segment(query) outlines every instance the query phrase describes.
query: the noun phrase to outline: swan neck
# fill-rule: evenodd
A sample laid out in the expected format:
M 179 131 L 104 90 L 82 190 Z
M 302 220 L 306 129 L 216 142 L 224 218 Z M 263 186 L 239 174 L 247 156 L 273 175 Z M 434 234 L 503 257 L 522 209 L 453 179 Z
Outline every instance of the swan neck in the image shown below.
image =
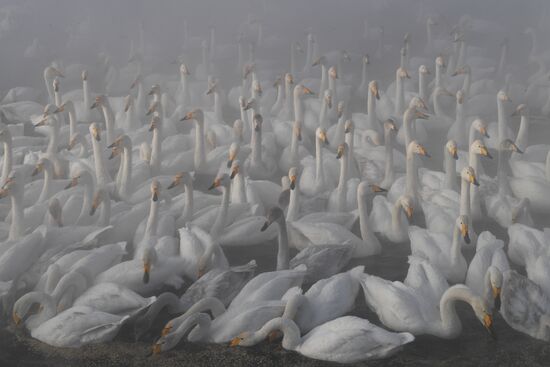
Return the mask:
M 195 142 L 194 161 L 195 169 L 196 171 L 201 169 L 206 160 L 205 146 L 204 127 L 204 122 L 202 121 L 196 120 L 195 125 Z
M 13 192 L 11 196 L 12 214 L 12 222 L 10 227 L 9 236 L 9 240 L 15 240 L 19 239 L 23 237 L 25 232 L 24 214 L 23 197 L 23 192 L 16 191 L 18 192 Z
M 444 185 L 445 189 L 456 190 L 456 161 L 447 150 L 445 147 L 445 162 L 444 160 L 445 168 L 445 176 Z
M 289 247 L 287 229 L 286 222 L 283 218 L 277 222 L 279 226 L 278 227 L 278 243 L 277 266 L 277 271 L 281 270 L 285 270 L 289 269 Z
M 218 214 L 214 223 L 211 230 L 211 235 L 213 239 L 216 239 L 222 232 L 225 227 L 225 219 L 227 215 L 229 203 L 229 191 L 226 187 L 222 187 L 223 192 L 222 197 L 221 205 L 218 211 Z

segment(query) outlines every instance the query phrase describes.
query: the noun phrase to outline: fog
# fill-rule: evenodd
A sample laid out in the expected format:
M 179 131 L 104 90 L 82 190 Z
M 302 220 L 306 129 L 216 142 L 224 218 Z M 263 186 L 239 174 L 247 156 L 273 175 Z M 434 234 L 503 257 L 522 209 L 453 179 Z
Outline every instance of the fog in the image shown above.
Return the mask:
M 0 0 L 0 365 L 231 365 L 239 366 L 280 365 L 316 366 L 323 362 L 356 362 L 371 366 L 462 365 L 547 365 L 550 305 L 550 223 L 550 1 L 539 0 Z

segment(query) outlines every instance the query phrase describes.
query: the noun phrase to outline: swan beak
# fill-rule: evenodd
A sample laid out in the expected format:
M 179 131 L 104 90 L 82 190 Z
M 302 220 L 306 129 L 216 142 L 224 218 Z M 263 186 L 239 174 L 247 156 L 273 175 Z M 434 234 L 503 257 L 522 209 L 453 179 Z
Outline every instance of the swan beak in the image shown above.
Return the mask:
M 300 127 L 296 127 L 295 129 L 295 133 L 298 139 L 298 141 L 302 141 L 301 127 L 300 129 Z
M 147 284 L 149 282 L 150 278 L 150 272 L 151 266 L 149 262 L 144 262 L 143 267 L 143 272 L 144 270 L 143 277 L 143 283 Z
M 261 228 L 260 231 L 263 232 L 266 230 L 267 230 L 267 229 L 270 225 L 269 221 L 266 221 Z
M 450 150 L 451 155 L 453 159 L 457 160 L 458 158 L 458 151 L 457 147 L 452 147 Z
M 230 152 L 229 154 L 229 158 L 227 164 L 227 168 L 231 168 L 231 166 L 236 157 L 236 152 Z
M 159 195 L 159 191 L 157 187 L 156 187 L 151 191 L 153 191 L 152 194 L 152 199 L 154 202 L 158 201 Z
M 344 149 L 342 145 L 341 144 L 338 148 L 337 154 L 336 158 L 339 159 L 343 156 L 344 152 Z
M 78 177 L 73 177 L 70 182 L 65 188 L 66 189 L 68 189 L 74 187 L 78 184 Z
M 90 207 L 89 215 L 92 216 L 95 214 L 97 207 L 97 205 L 92 205 L 91 209 Z
M 167 188 L 169 190 L 179 185 L 180 184 L 182 175 L 181 174 L 177 174 L 179 175 L 176 175 L 170 184 Z
M 146 113 L 146 116 L 150 116 L 156 109 L 156 103 L 153 103 L 149 108 Z
M 431 158 L 431 156 L 423 146 L 421 146 L 420 149 L 420 153 L 423 157 L 424 156 L 428 158 Z
M 165 327 L 162 329 L 161 333 L 161 337 L 164 337 L 170 333 L 173 328 L 172 324 L 170 323 L 171 322 L 167 323 Z
M 99 105 L 97 101 L 95 102 L 91 105 L 90 109 L 93 109 L 98 108 Z
M 281 338 L 282 334 L 279 330 L 275 330 L 271 332 L 268 335 L 267 339 L 269 343 L 273 343 L 277 341 L 277 340 Z
M 371 92 L 375 97 L 378 101 L 380 98 L 380 96 L 378 87 L 377 83 L 372 83 L 374 84 L 371 88 Z
M 155 343 L 152 348 L 152 355 L 157 355 L 161 353 L 161 344 L 157 343 Z
M 413 213 L 413 207 L 409 206 L 405 208 L 405 211 L 407 218 L 411 219 L 410 218 L 412 217 Z
M 210 186 L 208 190 L 211 190 L 220 186 L 221 182 L 221 179 L 217 178 L 218 179 L 215 179 L 211 186 Z
M 512 143 L 512 151 L 520 154 L 523 154 L 523 151 L 520 149 L 519 148 L 516 144 Z
M 329 96 L 327 98 L 327 105 L 330 110 L 332 107 L 332 98 L 333 97 Z
M 47 116 L 44 116 L 41 120 L 34 125 L 34 127 L 37 127 L 44 126 L 46 122 L 47 118 Z
M 14 311 L 12 317 L 13 315 L 13 319 L 16 326 L 20 325 L 22 321 L 22 318 L 17 314 L 18 313 Z
M 239 172 L 239 168 L 238 166 L 236 167 L 231 171 L 230 178 L 233 179 Z
M 113 147 L 110 155 L 108 159 L 111 160 L 117 156 L 119 155 L 119 150 L 115 147 Z
M 463 223 L 461 226 L 460 231 L 461 229 L 461 234 L 466 244 L 468 244 L 471 242 L 470 240 L 468 226 L 467 224 Z
M 371 185 L 370 185 L 372 192 L 376 193 L 387 192 L 387 190 L 383 188 L 378 185 L 373 184 Z
M 486 313 L 485 314 L 483 318 L 483 324 L 486 329 L 489 333 L 493 339 L 496 339 L 496 335 L 494 331 L 493 325 L 493 321 L 492 316 Z
M 215 86 L 210 87 L 206 92 L 206 95 L 211 95 L 213 93 Z
M 484 127 L 483 126 L 480 130 L 480 132 L 484 137 L 489 138 L 490 138 L 490 137 L 486 128 Z
M 53 112 L 54 114 L 62 112 L 65 110 L 65 104 L 63 104 L 60 106 Z
M 34 169 L 31 175 L 34 177 L 35 176 L 39 174 L 43 169 L 43 165 L 41 164 L 37 164 Z
M 152 120 L 151 122 L 148 130 L 150 132 L 154 130 L 156 127 L 156 122 L 155 124 Z
M 425 120 L 429 119 L 429 115 L 426 114 L 420 111 L 416 111 L 415 116 L 416 119 L 425 119 Z
M 310 89 L 306 87 L 303 87 L 303 94 L 306 95 L 315 95 L 315 93 Z
M 493 285 L 492 290 L 492 291 L 494 299 L 494 308 L 498 311 L 500 310 L 501 306 L 501 288 L 499 287 L 494 287 Z
M 68 151 L 70 151 L 74 148 L 77 143 L 76 139 L 71 139 L 67 148 Z
M 494 158 L 492 156 L 486 147 L 483 147 L 482 150 L 482 154 L 486 157 L 490 159 Z
M 476 185 L 474 186 L 479 186 L 479 183 L 476 177 L 474 176 L 476 175 L 470 175 L 470 183 Z
M 240 345 L 241 339 L 240 337 L 236 337 L 232 339 L 229 344 L 230 347 L 235 347 Z
M 296 182 L 297 178 L 295 175 L 293 175 L 289 177 L 290 181 L 290 189 L 293 190 L 294 190 L 296 186 Z
M 191 120 L 193 118 L 193 114 L 194 113 L 190 112 L 188 113 L 181 119 L 180 120 L 180 121 L 184 121 Z
M 128 111 L 130 107 L 130 98 L 128 98 L 125 104 L 124 108 L 124 112 L 128 112 Z

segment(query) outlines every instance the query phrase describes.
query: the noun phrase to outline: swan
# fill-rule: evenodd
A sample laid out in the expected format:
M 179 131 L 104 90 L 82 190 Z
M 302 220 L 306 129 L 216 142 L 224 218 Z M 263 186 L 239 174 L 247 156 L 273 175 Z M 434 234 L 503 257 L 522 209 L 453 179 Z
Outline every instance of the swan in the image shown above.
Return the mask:
M 255 332 L 245 332 L 232 339 L 231 346 L 252 346 L 264 340 L 271 332 L 279 330 L 284 334 L 282 344 L 284 349 L 293 350 L 303 355 L 314 359 L 342 363 L 352 363 L 372 359 L 386 358 L 394 354 L 404 345 L 413 341 L 415 337 L 408 333 L 392 333 L 372 324 L 367 320 L 354 316 L 344 316 L 318 326 L 302 337 L 300 335 L 300 329 L 292 320 L 285 318 L 275 318 L 268 322 L 259 330 Z
M 294 269 L 303 264 L 307 266 L 307 273 L 305 279 L 306 283 L 311 283 L 319 279 L 323 279 L 338 273 L 348 263 L 352 256 L 354 250 L 352 246 L 336 244 L 314 245 L 309 246 L 300 251 L 293 259 L 290 259 L 289 252 L 289 241 L 287 229 L 287 225 L 283 211 L 278 207 L 273 207 L 268 210 L 266 217 L 266 221 L 261 230 L 265 230 L 274 223 L 278 223 L 278 242 L 277 265 L 277 270 Z
M 333 212 L 346 212 L 355 209 L 355 205 L 357 201 L 355 194 L 357 186 L 360 180 L 357 178 L 348 178 L 350 153 L 350 148 L 347 143 L 343 143 L 338 148 L 336 158 L 340 160 L 340 172 L 338 185 L 331 193 L 330 191 L 327 207 L 328 211 Z
M 409 236 L 411 244 L 412 255 L 428 259 L 433 266 L 441 272 L 450 283 L 462 283 L 465 279 L 467 268 L 467 263 L 461 251 L 461 237 L 467 245 L 470 241 L 468 231 L 468 220 L 466 216 L 461 215 L 456 220 L 451 240 L 447 234 L 431 232 L 428 230 L 414 226 L 409 226 Z
M 441 172 L 424 169 L 419 169 L 420 180 L 423 192 L 429 190 L 448 190 L 457 191 L 456 168 L 455 168 L 458 157 L 457 153 L 458 149 L 455 140 L 449 140 L 444 147 L 444 170 L 443 175 Z
M 382 323 L 393 330 L 410 332 L 415 335 L 429 334 L 448 339 L 453 339 L 460 335 L 462 328 L 460 320 L 456 312 L 456 302 L 461 301 L 468 303 L 472 308 L 477 318 L 492 336 L 494 334 L 492 313 L 485 301 L 465 285 L 455 285 L 445 290 L 440 299 L 429 297 L 427 293 L 399 282 L 392 282 L 372 275 L 364 274 L 361 283 L 364 291 L 367 304 L 372 310 L 376 312 Z
M 371 215 L 369 217 L 374 232 L 378 233 L 390 241 L 396 243 L 404 242 L 408 240 L 408 235 L 407 231 L 408 223 L 407 218 L 411 219 L 413 212 L 413 202 L 411 198 L 407 196 L 401 196 L 392 204 L 386 197 L 379 195 L 373 199 Z M 406 215 L 406 219 L 401 215 L 402 210 Z
M 306 195 L 311 197 L 325 192 L 330 188 L 337 186 L 334 180 L 331 176 L 332 171 L 324 160 L 323 144 L 328 146 L 327 131 L 319 127 L 316 131 L 315 138 L 315 162 L 312 161 L 311 157 L 304 158 L 300 163 L 304 167 L 301 174 L 299 183 L 302 191 Z

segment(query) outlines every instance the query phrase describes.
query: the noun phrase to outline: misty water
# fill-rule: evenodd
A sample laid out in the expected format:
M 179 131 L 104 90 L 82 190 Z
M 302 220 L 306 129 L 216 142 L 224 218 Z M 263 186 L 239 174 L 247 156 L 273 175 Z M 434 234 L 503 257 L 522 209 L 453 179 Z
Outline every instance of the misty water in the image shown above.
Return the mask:
M 389 119 L 404 133 L 404 110 L 419 114 L 410 137 L 422 145 L 412 160 L 422 173 L 440 171 L 436 190 L 419 179 L 419 201 L 445 206 L 430 199 L 450 196 L 452 203 L 437 216 L 455 215 L 447 228 L 436 229 L 424 206 L 416 203 L 408 224 L 446 235 L 451 243 L 461 190 L 461 168 L 457 169 L 452 195 L 443 186 L 447 142 L 458 135 L 449 132 L 457 114 L 457 93 L 471 76 L 462 126 L 466 142 L 457 142 L 461 165 L 468 159 L 470 125 L 479 118 L 488 133 L 474 132 L 484 145 L 479 157 L 480 211 L 468 229 L 473 234 L 488 231 L 505 244 L 502 253 L 508 252 L 509 226 L 525 225 L 527 234 L 516 242 L 528 255 L 521 265 L 508 253 L 509 266 L 531 285 L 527 292 L 536 299 L 520 299 L 526 320 L 550 314 L 548 238 L 543 230 L 549 226 L 548 141 L 550 137 L 550 41 L 550 4 L 545 1 L 330 0 L 243 0 L 167 1 L 0 0 L 0 131 L 9 131 L 13 143 L 13 170 L 2 174 L 0 201 L 0 265 L 0 295 L 2 299 L 0 365 L 144 366 L 148 365 L 327 366 L 335 363 L 313 359 L 283 348 L 280 340 L 263 341 L 252 347 L 229 347 L 229 340 L 222 343 L 188 342 L 185 336 L 167 352 L 155 350 L 166 322 L 179 315 L 163 310 L 137 342 L 134 335 L 135 315 L 120 323 L 111 337 L 77 345 L 52 346 L 49 336 L 33 337 L 27 321 L 44 310 L 35 304 L 17 324 L 16 301 L 33 290 L 43 291 L 52 263 L 73 250 L 93 251 L 120 241 L 126 254 L 114 254 L 108 267 L 89 263 L 84 271 L 85 287 L 70 289 L 59 299 L 74 301 L 94 284 L 113 281 L 147 298 L 169 292 L 181 297 L 203 270 L 199 256 L 181 264 L 152 290 L 143 288 L 161 272 L 157 257 L 180 258 L 181 228 L 199 227 L 202 237 L 193 232 L 199 242 L 220 244 L 230 267 L 256 261 L 255 275 L 277 270 L 279 248 L 273 223 L 269 239 L 244 246 L 238 244 L 257 236 L 271 205 L 281 205 L 288 216 L 290 188 L 281 188 L 281 176 L 290 181 L 288 165 L 279 163 L 285 147 L 288 154 L 296 130 L 291 91 L 275 109 L 278 82 L 285 88 L 286 74 L 294 67 L 292 90 L 302 84 L 307 90 L 301 101 L 306 122 L 300 126 L 300 158 L 295 162 L 300 176 L 308 166 L 315 173 L 317 123 L 329 137 L 323 149 L 328 184 L 311 196 L 312 187 L 300 187 L 300 215 L 338 211 L 356 215 L 340 238 L 362 238 L 356 192 L 359 181 L 374 185 L 365 200 L 370 213 L 379 195 L 399 201 L 408 188 L 387 185 L 381 193 L 374 192 L 384 178 L 385 153 L 370 157 L 377 145 L 384 147 L 385 122 Z M 550 363 L 549 330 L 537 339 L 513 328 L 496 309 L 489 309 L 493 325 L 485 325 L 469 304 L 459 301 L 456 308 L 463 328 L 455 339 L 420 334 L 386 358 L 359 362 L 353 365 L 386 366 L 474 365 L 479 366 L 545 366 Z M 381 250 L 370 256 L 354 256 L 338 273 L 363 265 L 364 273 L 403 283 L 409 270 L 410 240 L 390 241 L 380 228 L 389 223 L 371 223 Z M 355 130 L 354 150 L 357 172 L 347 172 L 345 204 L 334 211 L 328 197 L 337 192 L 340 170 L 336 124 L 351 119 Z M 232 185 L 231 205 L 247 205 L 240 219 L 261 218 L 236 240 L 227 236 L 229 225 L 215 230 L 224 180 Z M 320 85 L 321 66 L 337 69 L 336 85 L 326 120 L 320 122 Z M 525 150 L 525 162 L 537 164 L 518 171 L 506 163 L 503 181 L 498 182 L 498 157 L 508 157 L 495 141 L 510 138 L 509 150 Z M 245 173 L 251 182 L 263 180 L 279 185 L 246 192 L 244 202 L 235 203 L 233 175 Z M 206 161 L 219 148 L 215 169 L 197 166 L 196 120 L 201 118 L 203 110 L 207 123 L 203 141 Z M 353 309 L 342 314 L 356 316 L 391 331 L 366 304 L 363 288 L 359 287 Z M 182 172 L 192 172 L 196 209 L 187 220 L 181 213 L 187 207 Z M 407 176 L 404 163 L 409 154 L 398 136 L 394 137 L 395 179 Z M 367 93 L 374 93 L 367 82 L 376 81 L 379 94 L 374 132 L 367 120 Z M 239 95 L 263 120 L 255 131 L 256 115 L 245 111 L 251 123 L 235 133 L 234 121 L 240 119 Z M 14 229 L 16 187 L 23 186 L 26 225 Z M 129 156 L 135 174 L 124 181 L 124 143 L 114 139 L 123 134 L 133 143 Z M 427 94 L 420 106 L 408 105 L 419 93 L 419 65 L 426 66 Z M 254 167 L 254 132 L 263 129 L 263 162 Z M 111 102 L 114 124 L 112 141 L 108 141 L 109 128 L 98 96 Z M 40 203 L 43 170 L 51 163 L 52 189 Z M 396 113 L 396 72 L 404 71 L 402 109 Z M 485 202 L 490 195 L 502 194 L 505 185 L 506 205 L 492 211 Z M 67 99 L 76 104 L 76 129 L 80 136 L 70 135 Z M 158 198 L 160 217 L 151 238 L 146 222 Z M 96 188 L 86 203 L 81 174 L 85 169 Z M 99 143 L 108 178 L 103 186 L 94 150 Z M 20 257 L 10 257 L 35 235 L 42 241 Z M 464 239 L 460 250 L 469 265 L 477 250 Z M 87 81 L 96 110 L 83 105 L 83 78 Z M 502 109 L 509 131 L 500 132 L 499 96 L 507 95 Z M 526 114 L 530 121 L 528 138 L 520 143 L 520 124 Z M 140 218 L 124 229 L 121 218 L 134 210 Z M 2 134 L 1 172 L 10 155 Z M 436 57 L 444 63 L 440 86 L 436 86 Z M 109 221 L 101 224 L 105 197 L 111 207 Z M 117 264 L 134 260 L 136 266 L 114 273 Z M 57 106 L 52 81 L 59 84 L 62 100 Z M 510 213 L 527 201 L 526 207 L 510 220 Z M 67 264 L 56 281 L 75 270 Z M 337 114 L 338 102 L 345 102 L 344 118 Z M 314 173 L 311 181 L 297 179 L 296 185 L 316 184 Z M 181 82 L 186 77 L 189 97 L 183 96 Z M 504 182 L 525 179 L 519 189 Z M 239 146 L 238 154 L 231 159 L 231 142 Z M 290 259 L 298 253 L 290 237 Z M 163 132 L 159 149 L 152 135 Z M 66 248 L 55 248 L 55 240 L 68 242 Z M 236 172 L 231 165 L 238 158 L 242 166 Z M 59 137 L 52 151 L 51 131 Z M 135 270 L 138 280 L 122 278 Z M 216 254 L 206 270 L 216 269 Z M 542 181 L 532 192 L 523 188 Z M 208 203 L 215 209 L 193 222 L 208 209 Z M 312 284 L 300 284 L 304 294 Z M 274 168 L 266 175 L 269 158 Z M 345 142 L 342 125 L 339 144 Z M 236 221 L 230 209 L 226 217 Z M 285 102 L 291 107 L 287 119 Z

